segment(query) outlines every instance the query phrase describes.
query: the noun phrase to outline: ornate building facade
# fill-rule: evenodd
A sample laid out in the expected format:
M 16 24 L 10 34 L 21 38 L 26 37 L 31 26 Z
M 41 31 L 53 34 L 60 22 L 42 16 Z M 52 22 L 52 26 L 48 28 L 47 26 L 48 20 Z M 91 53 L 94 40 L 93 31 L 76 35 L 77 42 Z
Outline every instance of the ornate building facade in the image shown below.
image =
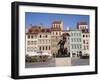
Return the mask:
M 90 36 L 88 26 L 86 22 L 78 22 L 77 24 L 77 28 L 73 30 L 69 29 L 67 30 L 63 30 L 63 22 L 61 21 L 53 21 L 52 23 L 52 27 L 50 28 L 45 27 L 41 26 L 33 26 L 31 25 L 27 31 L 26 34 L 26 42 L 25 47 L 26 45 L 25 51 L 26 49 L 26 54 L 31 54 L 35 52 L 36 51 L 40 51 L 45 52 L 51 54 L 57 55 L 59 50 L 60 50 L 61 46 L 62 45 L 58 44 L 61 40 L 62 43 L 62 40 L 64 43 L 63 46 L 63 47 L 66 52 L 67 49 L 67 53 L 70 54 L 70 57 L 78 57 L 80 54 L 85 55 L 89 55 L 89 42 Z M 63 39 L 64 38 L 66 39 L 63 41 L 64 40 Z
M 71 30 L 70 33 L 70 51 L 71 57 L 78 57 L 81 53 L 82 55 L 82 31 L 78 30 Z
M 90 39 L 90 34 L 88 24 L 85 22 L 78 22 L 77 25 L 77 29 L 82 31 L 82 55 L 89 56 L 90 52 L 89 50 L 89 46 L 90 42 L 89 43 Z

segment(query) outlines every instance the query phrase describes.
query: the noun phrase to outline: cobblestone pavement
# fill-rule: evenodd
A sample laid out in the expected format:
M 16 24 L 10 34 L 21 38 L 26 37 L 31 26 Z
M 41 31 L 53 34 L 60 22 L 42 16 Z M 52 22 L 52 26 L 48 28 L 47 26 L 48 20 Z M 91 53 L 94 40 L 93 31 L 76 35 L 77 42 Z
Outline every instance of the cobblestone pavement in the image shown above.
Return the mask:
M 71 58 L 71 65 L 74 66 L 85 65 L 89 65 L 89 59 L 85 59 L 75 58 Z
M 56 66 L 55 63 L 55 59 L 53 57 L 52 60 L 45 62 L 40 62 L 30 63 L 26 63 L 25 66 L 27 68 L 33 68 L 46 67 L 55 67 Z
M 33 68 L 46 67 L 50 67 L 63 66 L 78 66 L 85 65 L 89 65 L 89 59 L 85 59 L 75 58 L 55 58 L 57 59 L 53 58 L 51 58 L 53 59 L 46 62 L 40 62 L 30 63 L 26 63 L 25 66 L 27 68 Z M 66 62 L 65 63 L 65 61 L 66 61 Z M 69 63 L 69 64 L 68 65 L 68 63 Z

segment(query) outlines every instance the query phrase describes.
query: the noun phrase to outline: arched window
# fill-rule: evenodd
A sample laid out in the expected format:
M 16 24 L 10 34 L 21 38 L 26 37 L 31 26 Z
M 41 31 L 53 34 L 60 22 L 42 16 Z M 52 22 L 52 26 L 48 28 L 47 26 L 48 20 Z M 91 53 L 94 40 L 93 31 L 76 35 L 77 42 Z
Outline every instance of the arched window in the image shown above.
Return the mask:
M 58 35 L 58 32 L 56 32 L 56 35 Z
M 31 45 L 33 45 L 33 41 L 31 41 Z
M 33 35 L 31 35 L 31 38 L 33 38 Z
M 47 35 L 44 36 L 47 38 Z
M 30 45 L 30 41 L 27 41 L 27 44 Z
M 39 50 L 41 50 L 41 46 L 40 45 Z
M 41 34 L 40 37 L 41 39 Z
M 43 45 L 43 49 L 44 51 L 44 47 Z
M 85 36 L 88 37 L 88 35 Z
M 50 47 L 49 45 L 49 49 L 50 51 Z
M 47 51 L 47 47 L 46 45 L 46 49 Z
M 82 36 L 85 37 L 85 35 Z
M 30 38 L 30 35 L 28 35 L 28 38 Z

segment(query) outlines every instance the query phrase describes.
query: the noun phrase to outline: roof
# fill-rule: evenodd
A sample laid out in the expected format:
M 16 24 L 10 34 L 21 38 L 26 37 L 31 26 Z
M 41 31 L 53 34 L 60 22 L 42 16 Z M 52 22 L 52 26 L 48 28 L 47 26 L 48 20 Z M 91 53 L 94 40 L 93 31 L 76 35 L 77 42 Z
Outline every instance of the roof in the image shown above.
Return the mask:
M 41 29 L 41 31 L 39 32 L 46 33 L 50 33 L 51 31 L 49 28 L 47 29 Z
M 63 22 L 61 21 L 53 21 L 52 24 L 61 24 Z
M 85 21 L 81 22 L 77 22 L 77 25 L 87 25 L 87 22 L 83 22 Z
M 37 34 L 41 32 L 44 33 L 50 33 L 51 31 L 52 30 L 48 28 L 44 28 L 39 26 L 31 26 L 33 27 L 29 28 L 27 33 Z

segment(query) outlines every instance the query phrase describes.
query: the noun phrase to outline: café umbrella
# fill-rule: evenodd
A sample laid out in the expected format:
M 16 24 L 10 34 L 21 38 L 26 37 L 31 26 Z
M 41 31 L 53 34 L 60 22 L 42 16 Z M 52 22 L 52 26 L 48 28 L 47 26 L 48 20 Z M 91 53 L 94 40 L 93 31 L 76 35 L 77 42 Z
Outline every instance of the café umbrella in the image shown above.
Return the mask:
M 46 55 L 49 56 L 53 56 L 49 53 L 45 53 L 39 52 L 35 52 L 27 54 L 30 56 L 42 56 Z

